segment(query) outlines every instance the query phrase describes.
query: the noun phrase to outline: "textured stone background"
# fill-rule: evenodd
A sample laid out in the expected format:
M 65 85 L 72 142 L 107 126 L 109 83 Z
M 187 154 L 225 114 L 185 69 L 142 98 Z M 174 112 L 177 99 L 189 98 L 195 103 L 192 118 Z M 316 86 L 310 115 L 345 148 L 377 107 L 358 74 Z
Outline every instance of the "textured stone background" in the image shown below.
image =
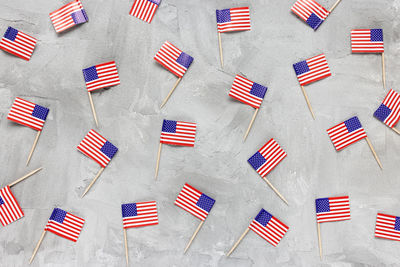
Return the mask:
M 384 29 L 388 88 L 396 88 L 396 74 L 400 71 L 399 0 L 344 0 L 316 33 L 289 11 L 294 1 L 164 0 L 150 25 L 128 15 L 133 0 L 83 0 L 90 21 L 63 34 L 56 34 L 47 14 L 69 1 L 21 0 L 0 0 L 0 32 L 11 26 L 37 37 L 39 41 L 30 63 L 0 51 L 0 163 L 0 182 L 3 186 L 36 167 L 44 166 L 43 172 L 12 188 L 25 213 L 24 218 L 0 230 L 0 266 L 26 266 L 54 206 L 60 207 L 87 219 L 77 244 L 48 233 L 32 266 L 125 266 L 120 204 L 130 202 L 156 200 L 159 207 L 159 226 L 128 230 L 128 237 L 131 266 L 355 266 L 370 265 L 379 266 L 400 264 L 399 243 L 373 238 L 376 214 L 378 210 L 399 216 L 398 171 L 400 137 L 371 115 L 386 94 L 381 81 L 381 56 L 372 54 L 354 55 L 350 53 L 350 32 L 352 28 L 375 27 Z M 94 124 L 82 75 L 81 69 L 110 60 L 116 60 L 122 84 L 93 94 L 100 124 L 99 131 L 120 149 L 87 196 L 81 200 L 80 195 L 99 169 L 97 164 L 77 151 L 76 146 Z M 36 132 L 5 119 L 15 96 L 20 96 L 50 108 L 49 116 L 29 167 L 24 165 Z M 216 204 L 187 254 L 183 256 L 183 249 L 200 221 L 172 204 L 185 181 L 216 199 Z M 164 118 L 198 122 L 198 131 L 195 148 L 164 146 L 161 158 L 159 181 L 153 177 L 161 123 Z M 290 206 L 286 206 L 245 161 L 272 136 L 287 150 L 288 156 L 268 177 L 289 201 Z M 276 249 L 251 231 L 229 259 L 224 256 L 262 206 L 291 227 Z M 364 139 L 337 154 L 324 130 L 354 115 L 358 115 L 383 163 L 384 171 L 380 171 Z M 351 221 L 322 224 L 322 239 L 325 258 L 321 263 L 318 254 L 314 198 L 350 194 L 352 217 Z M 253 112 L 252 108 L 229 98 L 227 93 L 237 72 L 270 88 L 247 141 L 243 144 L 242 139 Z M 164 109 L 160 110 L 159 105 L 176 80 L 175 76 L 157 64 L 152 58 L 165 40 L 170 41 L 196 59 Z M 291 64 L 322 52 L 326 53 L 333 76 L 306 87 L 317 118 L 312 121 Z M 215 9 L 251 5 L 252 31 L 222 35 L 226 69 L 220 69 L 216 32 Z M 321 4 L 330 8 L 335 0 L 322 0 Z

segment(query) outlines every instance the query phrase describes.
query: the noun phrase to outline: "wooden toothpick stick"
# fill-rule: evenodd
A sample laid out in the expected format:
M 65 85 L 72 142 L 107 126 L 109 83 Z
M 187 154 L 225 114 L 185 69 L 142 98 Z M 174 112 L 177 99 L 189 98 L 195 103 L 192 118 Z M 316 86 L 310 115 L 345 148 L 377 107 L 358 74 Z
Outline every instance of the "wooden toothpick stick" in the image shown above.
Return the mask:
M 127 236 L 127 232 L 125 228 L 123 229 L 124 235 L 125 250 L 126 258 L 126 262 L 127 266 L 129 266 L 129 262 L 128 251 Z
M 333 5 L 329 11 L 331 13 L 341 1 L 342 0 L 337 0 L 335 4 Z
M 221 38 L 221 34 L 219 31 L 218 35 L 219 43 L 219 49 L 220 57 L 221 65 L 222 69 L 224 67 L 223 58 L 222 45 Z
M 303 86 L 301 86 L 302 91 L 307 103 L 309 109 L 311 113 L 314 120 L 315 120 L 315 116 L 312 109 L 309 99 L 307 95 Z
M 319 248 L 320 259 L 322 260 L 322 245 L 321 240 L 320 227 L 320 223 L 317 223 L 318 240 Z
M 239 239 L 234 245 L 228 253 L 227 252 L 227 256 L 228 258 L 231 254 L 236 248 L 242 240 L 245 237 L 249 230 L 249 228 L 247 228 L 242 234 Z
M 385 67 L 384 54 L 382 51 L 382 78 L 384 89 L 386 89 L 386 82 Z
M 371 143 L 369 139 L 368 138 L 367 136 L 366 139 L 366 140 L 376 160 L 381 169 L 383 169 L 382 165 L 374 149 L 374 148 Z
M 82 199 L 85 195 L 90 189 L 93 185 L 104 170 L 106 168 L 102 167 L 96 175 L 95 177 L 86 189 L 82 195 L 81 197 Z
M 41 168 L 43 167 L 41 167 L 37 169 L 32 171 L 29 173 L 20 178 L 13 182 L 9 184 L 9 187 L 11 187 L 20 182 L 24 180 L 37 172 L 43 169 Z
M 194 239 L 196 237 L 204 222 L 205 221 L 201 221 L 194 233 L 189 241 L 189 242 L 186 247 L 184 251 L 185 254 L 186 252 L 190 246 Z
M 289 205 L 287 201 L 277 189 L 271 184 L 269 180 L 264 177 L 263 178 L 263 179 L 273 190 L 287 205 Z
M 47 231 L 43 230 L 42 234 L 36 246 L 32 255 L 30 259 L 29 263 L 30 265 L 33 260 L 43 240 L 45 236 L 46 232 Z
M 400 135 L 400 131 L 397 129 L 393 127 L 391 129 L 396 132 L 396 133 Z
M 160 142 L 157 156 L 157 160 L 155 172 L 155 179 L 157 179 L 159 167 L 160 158 L 162 146 L 162 143 Z
M 176 88 L 180 81 L 181 81 L 182 77 L 178 78 L 178 79 L 173 87 L 164 100 L 161 105 L 160 108 L 162 108 L 166 103 Z
M 96 123 L 96 127 L 98 127 L 98 122 L 96 113 L 92 98 L 91 93 L 92 92 L 88 92 L 88 94 L 89 98 L 92 111 L 95 122 Z
M 254 122 L 257 115 L 259 109 L 257 108 L 255 111 L 255 112 L 252 118 L 247 130 L 245 134 L 243 142 L 244 141 L 245 141 L 247 137 Z
M 37 131 L 37 134 L 32 147 L 28 157 L 28 159 L 26 163 L 26 167 L 29 163 L 31 158 L 37 144 L 39 137 L 41 133 L 41 131 Z

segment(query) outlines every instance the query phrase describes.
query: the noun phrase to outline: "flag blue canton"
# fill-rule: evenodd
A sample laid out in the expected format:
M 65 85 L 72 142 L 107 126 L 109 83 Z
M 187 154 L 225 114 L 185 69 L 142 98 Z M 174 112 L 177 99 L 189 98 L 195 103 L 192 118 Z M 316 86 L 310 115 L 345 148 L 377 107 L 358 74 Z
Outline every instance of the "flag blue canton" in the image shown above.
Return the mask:
M 0 197 L 0 205 L 3 205 L 4 203 L 4 202 L 1 196 Z
M 148 0 L 148 1 L 153 3 L 157 5 L 159 5 L 161 2 L 161 0 Z
M 215 200 L 211 198 L 204 194 L 202 194 L 196 204 L 199 207 L 208 212 L 210 212 L 210 211 L 213 206 L 215 202 Z
M 84 23 L 88 21 L 88 18 L 86 13 L 84 9 L 82 9 L 75 12 L 71 13 L 71 16 L 75 24 L 79 24 Z
M 248 161 L 252 167 L 256 170 L 258 170 L 266 161 L 266 159 L 262 156 L 260 152 L 256 152 L 253 156 L 248 159 Z
M 33 116 L 40 119 L 45 120 L 46 120 L 49 110 L 49 109 L 39 105 L 35 105 L 34 109 L 32 113 L 32 117 Z
M 327 198 L 319 198 L 321 199 L 316 199 L 316 212 L 318 213 L 325 212 L 329 212 L 330 210 L 329 199 Z
M 50 217 L 50 220 L 57 221 L 55 222 L 63 223 L 64 220 L 67 213 L 67 212 L 61 209 L 57 208 L 55 208 L 52 213 Z
M 374 42 L 383 42 L 383 30 L 381 29 L 371 29 L 371 41 Z
M 97 80 L 98 78 L 98 74 L 95 66 L 93 66 L 82 70 L 83 72 L 84 78 L 86 82 L 91 82 L 89 81 Z
M 231 9 L 225 9 L 221 10 L 216 10 L 217 23 L 222 23 L 229 22 L 231 21 L 230 10 Z
M 261 210 L 257 216 L 255 218 L 256 221 L 265 227 L 272 218 L 272 215 L 268 212 L 263 209 L 261 209 Z
M 394 230 L 400 231 L 400 217 L 396 217 L 395 222 Z
M 137 210 L 136 203 L 131 203 L 129 204 L 123 204 L 121 205 L 122 211 L 122 218 L 129 217 L 137 216 Z
M 189 67 L 193 61 L 193 57 L 192 57 L 189 55 L 183 52 L 179 55 L 179 56 L 176 61 L 178 63 L 186 68 L 190 68 Z
M 344 120 L 344 125 L 345 124 L 348 131 L 348 132 L 352 132 L 361 128 L 362 128 L 362 126 L 358 118 L 359 117 L 353 117 L 349 119 L 345 121 Z
M 163 123 L 162 128 L 162 132 L 165 132 L 176 133 L 176 131 L 177 121 L 168 120 L 164 120 Z
M 260 98 L 264 98 L 265 94 L 267 90 L 267 87 L 261 85 L 256 83 L 253 83 L 252 87 L 250 91 L 250 95 L 251 94 Z
M 389 116 L 392 111 L 392 110 L 383 104 L 381 104 L 379 108 L 374 112 L 374 116 L 378 119 L 382 121 L 386 121 L 384 120 Z
M 306 21 L 309 26 L 315 30 L 322 24 L 323 20 L 319 18 L 316 14 L 312 13 L 311 13 L 310 17 Z
M 4 33 L 4 37 L 12 41 L 14 41 L 15 40 L 18 33 L 18 30 L 15 29 L 11 27 L 8 27 L 8 28 L 5 34 Z
M 114 146 L 111 142 L 108 141 L 107 140 L 101 148 L 100 151 L 104 153 L 105 155 L 111 159 L 116 153 L 118 150 L 118 148 Z
M 306 61 L 305 60 L 294 64 L 293 65 L 294 68 L 297 76 L 301 75 L 302 74 L 310 71 L 309 67 Z

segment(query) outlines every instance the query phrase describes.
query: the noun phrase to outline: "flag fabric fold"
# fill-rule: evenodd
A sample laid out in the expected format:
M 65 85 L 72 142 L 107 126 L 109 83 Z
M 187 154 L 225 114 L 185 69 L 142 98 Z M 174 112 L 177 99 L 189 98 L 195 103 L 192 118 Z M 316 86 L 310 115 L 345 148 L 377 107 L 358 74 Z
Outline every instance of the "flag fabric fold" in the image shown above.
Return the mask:
M 355 116 L 327 130 L 329 136 L 337 151 L 339 151 L 348 146 L 358 141 L 367 137 L 367 135 L 360 122 L 357 116 Z
M 383 30 L 381 29 L 355 29 L 351 31 L 351 45 L 352 53 L 384 53 Z
M 250 16 L 250 12 L 249 7 L 236 7 L 238 8 L 233 8 L 220 10 L 216 10 L 217 26 L 219 34 L 220 33 L 234 31 L 240 31 L 251 30 Z
M 318 28 L 324 21 L 330 13 L 329 11 L 324 8 L 324 7 L 314 0 L 297 0 L 291 8 L 292 12 L 294 13 L 300 18 L 306 22 L 309 26 L 315 30 L 319 29 Z
M 136 227 L 148 226 L 153 225 L 158 225 L 158 217 L 156 201 L 150 201 L 148 202 L 143 202 L 123 204 L 121 206 L 122 210 L 123 224 L 124 229 Z
M 3 37 L 0 41 L 0 47 L 1 49 L 25 60 L 29 61 L 32 55 L 36 45 L 37 41 L 34 37 L 28 35 L 12 27 L 8 27 Z
M 157 9 L 161 2 L 161 0 L 135 0 L 131 9 L 129 13 L 132 16 L 134 16 L 146 22 L 151 23 L 152 20 Z
M 306 60 L 293 64 L 294 69 L 299 82 L 301 86 L 307 85 L 308 84 L 322 79 L 331 76 L 330 69 L 328 63 L 324 54 L 319 55 L 315 56 Z
M 349 196 L 342 196 L 338 197 L 322 198 L 316 199 L 316 210 L 317 222 L 319 223 L 337 221 L 347 220 L 351 219 L 350 212 Z
M 263 86 L 248 79 L 247 79 L 240 75 L 236 75 L 230 91 L 228 95 L 240 101 L 257 109 L 260 108 L 262 102 L 267 91 L 267 87 Z
M 23 217 L 25 215 L 24 214 L 9 186 L 7 186 L 1 189 L 0 190 L 0 222 L 1 222 L 3 226 L 5 226 Z
M 83 8 L 82 4 L 80 0 L 75 0 L 50 13 L 50 18 L 57 33 L 62 32 L 74 26 L 88 21 L 88 17 L 85 10 Z
M 72 241 L 75 242 L 77 241 L 84 224 L 85 220 L 84 219 L 67 212 L 59 208 L 55 208 L 52 213 L 45 228 L 45 231 L 48 231 Z
M 82 70 L 88 92 L 91 92 L 96 90 L 113 86 L 120 84 L 120 81 L 118 72 L 115 61 L 111 61 L 93 66 Z
M 384 123 L 389 127 L 392 128 L 397 124 L 400 119 L 400 94 L 392 89 L 388 92 L 388 93 L 379 107 L 374 113 L 374 116 L 378 119 Z
M 185 73 L 194 60 L 194 58 L 179 49 L 166 40 L 160 49 L 154 57 L 155 60 L 175 75 L 181 79 Z
M 39 131 L 41 131 L 43 127 L 49 111 L 49 109 L 34 103 L 28 101 L 18 97 L 17 96 L 8 114 L 7 119 Z
M 400 241 L 400 217 L 385 214 L 381 213 L 378 213 L 377 216 L 375 231 L 375 237 L 383 238 L 398 241 Z
M 167 144 L 183 146 L 194 146 L 197 126 L 196 123 L 185 122 L 181 121 L 167 120 L 164 119 L 162 127 L 162 130 L 160 139 L 160 143 Z

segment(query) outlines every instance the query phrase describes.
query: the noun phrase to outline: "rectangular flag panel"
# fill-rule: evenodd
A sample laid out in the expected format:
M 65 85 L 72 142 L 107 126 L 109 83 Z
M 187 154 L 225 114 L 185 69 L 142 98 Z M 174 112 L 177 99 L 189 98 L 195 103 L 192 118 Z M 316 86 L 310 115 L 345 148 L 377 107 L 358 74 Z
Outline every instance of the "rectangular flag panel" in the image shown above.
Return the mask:
M 59 208 L 55 208 L 53 211 L 45 228 L 45 231 L 49 231 L 55 234 L 75 242 L 77 241 L 84 224 L 85 220 L 82 218 L 78 217 Z
M 378 212 L 377 216 L 375 232 L 375 237 L 383 238 L 398 241 L 400 241 L 400 217 L 385 214 L 379 213 Z
M 240 75 L 236 75 L 230 91 L 228 95 L 236 99 L 257 109 L 259 108 L 264 98 L 265 94 L 268 88 L 257 83 L 251 81 L 247 79 Z
M 138 18 L 146 22 L 151 23 L 152 20 L 157 9 L 160 4 L 161 0 L 135 0 L 129 14 Z
M 18 203 L 16 199 L 11 191 L 9 186 L 6 186 L 0 190 L 0 222 L 1 222 L 3 226 L 5 226 L 23 217 L 25 215 L 24 214 Z
M 184 146 L 194 146 L 195 141 L 196 129 L 197 128 L 196 123 L 185 122 L 181 121 L 166 120 L 164 119 L 162 127 L 162 130 L 160 139 L 160 143 Z
M 290 228 L 268 212 L 262 209 L 259 213 L 251 223 L 248 227 L 271 244 L 276 247 L 288 230 Z
M 17 97 L 14 102 L 7 117 L 7 119 L 11 120 L 17 123 L 27 126 L 36 130 L 41 131 L 43 127 L 49 111 L 49 109 L 18 97 Z
M 72 27 L 79 24 L 84 23 L 88 21 L 88 17 L 84 9 L 80 0 L 74 0 L 55 11 L 49 14 L 54 27 L 57 33 L 59 33 Z
M 316 199 L 316 214 L 318 223 L 336 221 L 348 220 L 351 218 L 350 213 L 349 196 L 343 196 L 339 197 L 322 198 Z
M 386 96 L 379 108 L 374 112 L 374 116 L 381 121 L 391 128 L 393 128 L 398 122 L 400 118 L 400 94 L 395 91 L 392 88 Z
M 148 202 L 143 202 L 124 204 L 121 205 L 122 210 L 123 224 L 124 229 L 135 227 L 139 227 L 153 225 L 158 225 L 158 217 L 156 201 L 150 201 Z
M 355 29 L 351 31 L 351 47 L 353 53 L 384 53 L 383 33 L 383 29 Z
M 77 148 L 80 151 L 97 162 L 101 167 L 105 168 L 111 160 L 118 150 L 118 148 L 98 133 L 92 129 L 89 132 L 80 143 Z
M 0 48 L 12 54 L 28 61 L 29 61 L 32 55 L 38 40 L 18 30 L 9 26 L 0 42 Z
M 206 195 L 193 187 L 186 183 L 176 199 L 175 204 L 193 215 L 203 221 L 205 220 L 214 204 L 215 200 Z
M 327 132 L 333 143 L 337 151 L 338 151 L 362 139 L 368 137 L 360 122 L 357 116 L 355 116 L 327 130 Z
M 319 55 L 300 62 L 293 64 L 294 69 L 296 73 L 298 80 L 301 86 L 303 86 L 327 77 L 331 76 L 330 67 L 329 69 L 328 63 L 324 54 Z
M 272 137 L 267 143 L 256 152 L 253 156 L 248 159 L 249 164 L 263 177 L 264 177 L 282 161 L 287 155 L 286 153 Z
M 115 61 L 104 63 L 87 68 L 82 70 L 84 77 L 87 89 L 89 92 L 100 89 L 120 84 L 120 80 Z
M 291 9 L 295 14 L 306 22 L 309 26 L 315 30 L 317 30 L 317 29 L 327 17 L 330 13 L 330 12 L 317 2 L 313 0 L 299 0 L 294 3 L 294 4 Z
M 220 33 L 232 31 L 240 31 L 251 30 L 250 18 L 250 14 L 249 7 L 236 7 L 238 8 L 233 8 L 220 10 L 216 10 L 217 26 Z
M 165 41 L 161 48 L 156 54 L 154 58 L 155 60 L 174 74 L 181 79 L 191 64 L 193 62 L 194 58 L 180 50 L 169 42 Z

